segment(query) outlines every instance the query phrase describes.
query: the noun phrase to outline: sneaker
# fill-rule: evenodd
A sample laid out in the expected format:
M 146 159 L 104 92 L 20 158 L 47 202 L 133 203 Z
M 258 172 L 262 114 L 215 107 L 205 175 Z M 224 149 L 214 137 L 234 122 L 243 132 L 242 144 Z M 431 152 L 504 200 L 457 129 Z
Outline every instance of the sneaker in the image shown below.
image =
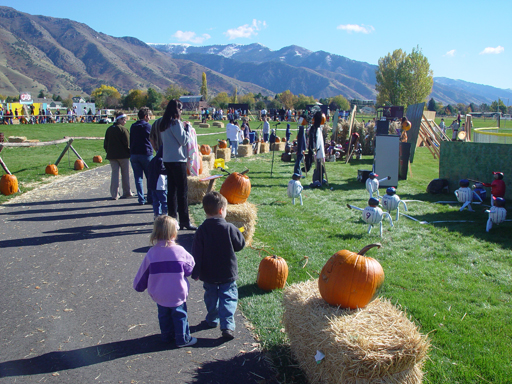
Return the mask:
M 234 331 L 229 329 L 226 329 L 222 330 L 222 337 L 227 340 L 231 340 L 235 338 Z
M 191 337 L 190 341 L 187 343 L 181 345 L 177 345 L 178 348 L 186 347 L 191 346 L 197 343 L 197 338 L 193 337 Z

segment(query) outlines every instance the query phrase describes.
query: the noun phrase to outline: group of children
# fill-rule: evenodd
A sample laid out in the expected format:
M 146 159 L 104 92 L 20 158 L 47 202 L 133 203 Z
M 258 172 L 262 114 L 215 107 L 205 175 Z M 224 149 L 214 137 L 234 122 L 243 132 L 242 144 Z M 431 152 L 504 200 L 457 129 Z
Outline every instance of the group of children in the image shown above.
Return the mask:
M 178 223 L 174 218 L 160 214 L 155 220 L 150 240 L 152 247 L 146 255 L 135 277 L 133 286 L 136 291 L 142 292 L 147 289 L 150 296 L 157 304 L 161 337 L 164 342 L 175 342 L 178 348 L 194 345 L 198 340 L 190 335 L 186 304 L 189 288 L 187 277 L 191 276 L 195 280 L 201 280 L 205 289 L 204 300 L 207 311 L 205 326 L 213 329 L 220 325 L 222 337 L 227 340 L 234 339 L 235 322 L 234 317 L 238 300 L 238 291 L 236 283 L 238 276 L 238 267 L 235 253 L 243 249 L 246 241 L 239 229 L 225 220 L 227 209 L 227 199 L 219 193 L 214 191 L 205 195 L 203 199 L 203 208 L 206 214 L 206 220 L 200 225 L 195 234 L 191 254 L 176 242 L 178 230 Z

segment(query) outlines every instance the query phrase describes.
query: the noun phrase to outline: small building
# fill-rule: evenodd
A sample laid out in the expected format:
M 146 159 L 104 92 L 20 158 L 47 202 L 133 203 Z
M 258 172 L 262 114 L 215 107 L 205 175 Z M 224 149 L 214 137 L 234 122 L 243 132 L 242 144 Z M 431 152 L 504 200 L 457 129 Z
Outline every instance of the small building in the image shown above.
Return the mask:
M 191 96 L 181 96 L 179 100 L 182 102 L 184 111 L 185 110 L 194 110 L 196 111 L 208 107 L 208 103 L 205 101 L 203 96 L 201 95 L 193 95 Z
M 74 103 L 79 104 L 86 103 L 86 100 L 83 98 L 79 96 L 76 96 L 72 98 L 73 102 Z

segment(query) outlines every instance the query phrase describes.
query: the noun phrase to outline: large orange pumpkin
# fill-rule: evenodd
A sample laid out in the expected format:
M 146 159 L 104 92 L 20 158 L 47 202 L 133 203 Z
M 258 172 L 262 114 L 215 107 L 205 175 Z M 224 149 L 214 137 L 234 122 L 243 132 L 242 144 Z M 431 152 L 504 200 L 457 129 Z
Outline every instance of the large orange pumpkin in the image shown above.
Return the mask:
M 83 170 L 84 168 L 84 164 L 82 160 L 78 159 L 77 159 L 74 164 L 74 169 L 77 170 Z
M 262 259 L 259 265 L 257 280 L 257 284 L 260 289 L 268 291 L 276 289 L 284 288 L 288 274 L 288 268 L 286 260 L 276 255 L 271 256 L 268 256 Z
M 58 169 L 56 165 L 54 164 L 50 164 L 46 167 L 45 172 L 47 174 L 54 175 L 58 175 Z
M 318 280 L 319 291 L 323 299 L 332 305 L 353 309 L 365 307 L 377 294 L 384 280 L 384 272 L 379 262 L 372 258 L 363 256 L 370 248 L 382 246 L 379 243 L 366 246 L 358 253 L 343 250 L 336 253 L 329 259 L 322 269 Z
M 96 163 L 102 163 L 102 157 L 99 155 L 97 155 L 93 157 L 93 162 Z
M 219 142 L 218 147 L 222 149 L 224 148 L 227 148 L 227 142 L 224 140 L 219 140 L 218 142 L 218 144 Z
M 211 153 L 211 147 L 208 145 L 203 144 L 203 145 L 200 146 L 200 151 L 202 155 L 210 155 Z
M 0 192 L 5 195 L 7 196 L 15 193 L 18 192 L 18 183 L 17 178 L 15 175 L 9 174 L 3 174 L 0 180 Z
M 275 137 L 275 143 L 279 143 L 281 140 L 279 137 Z
M 247 170 L 241 173 L 234 172 L 229 175 L 223 183 L 219 192 L 225 197 L 230 204 L 242 204 L 246 202 L 250 194 L 251 190 L 251 183 L 249 177 L 245 174 L 250 170 Z

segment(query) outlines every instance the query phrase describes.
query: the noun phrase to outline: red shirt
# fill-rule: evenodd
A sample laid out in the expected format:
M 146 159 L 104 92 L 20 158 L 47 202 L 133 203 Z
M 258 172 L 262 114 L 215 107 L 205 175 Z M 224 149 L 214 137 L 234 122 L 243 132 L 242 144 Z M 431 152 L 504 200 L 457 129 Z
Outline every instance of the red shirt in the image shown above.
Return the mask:
M 487 183 L 482 183 L 483 185 L 487 187 L 491 187 L 491 194 L 495 197 L 503 197 L 505 196 L 506 186 L 504 181 L 499 179 L 495 179 L 491 184 Z

